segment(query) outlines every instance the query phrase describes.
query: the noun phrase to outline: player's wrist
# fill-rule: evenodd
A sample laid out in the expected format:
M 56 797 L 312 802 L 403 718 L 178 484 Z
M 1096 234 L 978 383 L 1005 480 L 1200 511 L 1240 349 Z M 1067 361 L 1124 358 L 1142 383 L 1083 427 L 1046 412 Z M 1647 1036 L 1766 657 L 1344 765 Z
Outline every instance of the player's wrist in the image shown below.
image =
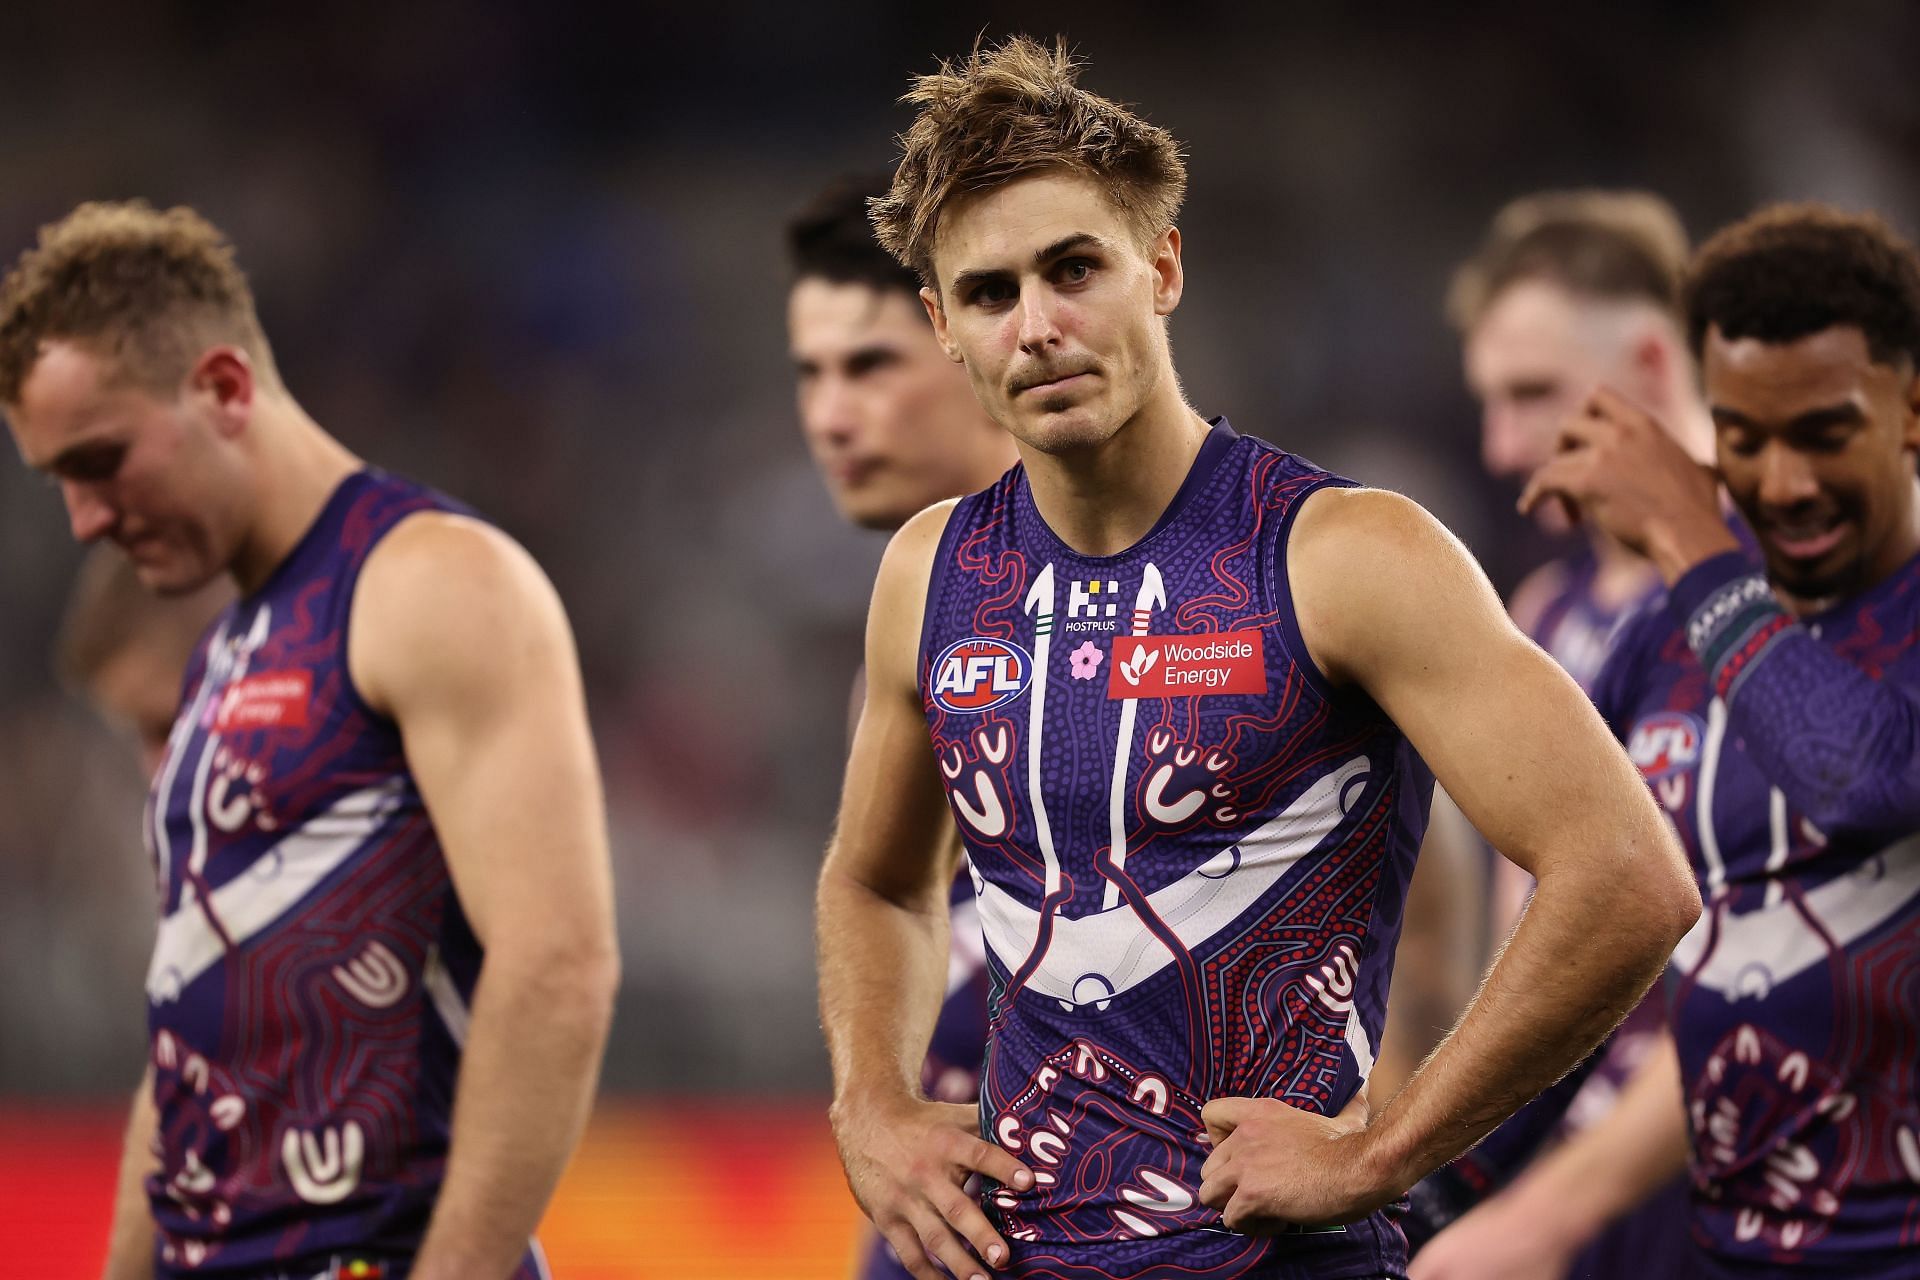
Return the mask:
M 1718 514 L 1688 514 L 1663 518 L 1651 525 L 1646 542 L 1648 556 L 1660 573 L 1667 586 L 1671 587 L 1696 566 L 1726 552 L 1739 550 L 1739 544 Z

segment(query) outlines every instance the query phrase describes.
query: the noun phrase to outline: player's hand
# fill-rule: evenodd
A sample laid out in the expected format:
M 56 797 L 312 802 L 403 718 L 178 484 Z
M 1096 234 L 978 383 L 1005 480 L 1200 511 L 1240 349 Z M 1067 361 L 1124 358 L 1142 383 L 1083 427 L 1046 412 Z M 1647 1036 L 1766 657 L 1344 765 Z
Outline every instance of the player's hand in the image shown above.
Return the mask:
M 1555 1222 L 1550 1214 L 1520 1211 L 1509 1195 L 1487 1201 L 1435 1236 L 1414 1258 L 1409 1267 L 1410 1280 L 1565 1280 L 1581 1242 Z
M 1670 584 L 1701 559 L 1738 546 L 1721 516 L 1715 473 L 1693 460 L 1655 419 L 1610 390 L 1601 388 L 1561 427 L 1557 454 L 1532 476 L 1519 501 L 1520 512 L 1528 514 L 1549 498 L 1560 498 L 1577 517 L 1588 521 L 1661 568 Z
M 858 1105 L 835 1104 L 833 1115 L 835 1134 L 850 1189 L 861 1208 L 917 1280 L 942 1280 L 941 1266 L 959 1280 L 973 1280 L 1009 1262 L 1009 1244 L 993 1229 L 977 1201 L 963 1189 L 975 1172 L 1023 1192 L 1034 1185 L 1032 1172 L 1002 1148 L 979 1138 L 978 1107 L 905 1098 L 890 1103 Z
M 1201 1116 L 1215 1147 L 1202 1168 L 1201 1202 L 1221 1211 L 1229 1229 L 1249 1234 L 1271 1234 L 1295 1225 L 1339 1224 L 1363 1217 L 1405 1189 L 1369 1184 L 1364 1172 L 1369 1163 L 1358 1158 L 1369 1115 L 1364 1089 L 1337 1116 L 1327 1117 L 1276 1100 L 1241 1097 L 1218 1098 L 1206 1104 Z

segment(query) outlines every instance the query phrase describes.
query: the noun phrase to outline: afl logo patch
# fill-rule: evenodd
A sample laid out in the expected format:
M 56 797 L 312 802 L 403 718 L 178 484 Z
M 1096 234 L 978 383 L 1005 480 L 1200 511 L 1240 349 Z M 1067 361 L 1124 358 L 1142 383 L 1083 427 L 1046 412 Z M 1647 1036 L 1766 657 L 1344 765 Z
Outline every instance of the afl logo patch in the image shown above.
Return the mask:
M 1032 663 L 1027 651 L 1012 642 L 982 637 L 969 637 L 949 645 L 933 664 L 932 698 L 939 707 L 954 713 L 981 713 L 1013 700 L 1027 690 L 1032 678 Z
M 1679 712 L 1663 712 L 1639 720 L 1633 727 L 1626 745 L 1629 758 L 1648 780 L 1659 780 L 1687 770 L 1698 762 L 1705 728 L 1697 716 Z

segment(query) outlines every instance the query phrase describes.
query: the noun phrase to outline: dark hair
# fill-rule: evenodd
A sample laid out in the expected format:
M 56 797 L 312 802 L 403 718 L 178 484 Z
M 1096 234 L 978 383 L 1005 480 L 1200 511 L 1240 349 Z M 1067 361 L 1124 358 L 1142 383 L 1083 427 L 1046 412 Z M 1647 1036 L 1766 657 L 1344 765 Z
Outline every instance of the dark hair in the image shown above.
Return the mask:
M 1676 211 L 1660 196 L 1641 191 L 1572 190 L 1535 193 L 1512 201 L 1497 214 L 1479 250 L 1456 270 L 1447 299 L 1448 320 L 1463 334 L 1474 327 L 1501 293 L 1522 280 L 1544 279 L 1582 296 L 1601 300 L 1646 300 L 1678 319 L 1679 294 L 1688 251 L 1687 235 Z
M 1187 174 L 1177 143 L 1167 130 L 1150 124 L 1121 105 L 1077 86 L 1079 65 L 1060 38 L 1049 45 L 1017 35 L 991 47 L 978 44 L 965 61 L 942 62 L 937 71 L 916 77 L 904 99 L 919 111 L 901 140 L 902 156 L 887 195 L 873 204 L 873 222 L 882 245 L 934 287 L 933 248 L 941 211 L 954 198 L 989 191 L 1034 173 L 1073 173 L 1096 181 L 1145 245 L 1172 225 L 1184 198 Z
M 1688 273 L 1685 296 L 1688 339 L 1697 356 L 1710 326 L 1730 339 L 1755 338 L 1767 343 L 1788 343 L 1835 326 L 1857 327 L 1863 334 L 1874 362 L 1891 365 L 1903 357 L 1920 365 L 1920 260 L 1912 246 L 1876 215 L 1847 213 L 1829 206 L 1811 203 L 1771 205 L 1718 232 L 1702 246 Z
M 878 243 L 869 216 L 869 202 L 887 191 L 892 175 L 882 171 L 869 174 L 840 176 L 825 187 L 788 223 L 785 236 L 793 282 L 815 278 L 838 284 L 861 284 L 880 291 L 899 290 L 915 296 L 921 284 L 913 271 L 901 264 Z

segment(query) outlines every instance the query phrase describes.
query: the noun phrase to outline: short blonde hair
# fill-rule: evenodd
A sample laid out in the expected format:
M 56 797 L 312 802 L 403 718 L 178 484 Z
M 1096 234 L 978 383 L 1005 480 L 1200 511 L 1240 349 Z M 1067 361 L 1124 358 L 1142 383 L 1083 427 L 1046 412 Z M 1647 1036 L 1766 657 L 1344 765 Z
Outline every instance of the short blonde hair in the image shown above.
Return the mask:
M 942 62 L 936 72 L 917 77 L 903 100 L 918 106 L 918 115 L 901 139 L 902 153 L 889 193 L 872 201 L 872 219 L 880 244 L 934 288 L 932 254 L 941 211 L 953 198 L 991 190 L 1028 175 L 1052 171 L 1079 174 L 1097 182 L 1146 243 L 1172 225 L 1185 195 L 1186 169 L 1175 138 L 1120 105 L 1076 86 L 1079 65 L 1059 38 L 1050 46 L 1018 35 L 994 47 L 977 46 L 963 63 Z
M 117 375 L 157 390 L 171 389 L 205 348 L 226 341 L 246 349 L 263 381 L 279 385 L 272 354 L 257 317 L 251 291 L 225 235 L 195 211 L 184 206 L 158 211 L 144 201 L 83 203 L 61 220 L 41 227 L 36 245 L 22 253 L 0 286 L 0 403 L 15 404 L 46 340 L 68 339 L 118 363 Z
M 1689 255 L 1689 241 L 1679 215 L 1665 199 L 1645 191 L 1571 190 L 1539 192 L 1512 201 L 1498 213 L 1478 251 L 1455 271 L 1446 303 L 1448 320 L 1462 335 L 1473 329 L 1502 291 L 1524 280 L 1541 279 L 1555 283 L 1580 296 L 1610 300 L 1645 300 L 1678 321 L 1681 284 Z

